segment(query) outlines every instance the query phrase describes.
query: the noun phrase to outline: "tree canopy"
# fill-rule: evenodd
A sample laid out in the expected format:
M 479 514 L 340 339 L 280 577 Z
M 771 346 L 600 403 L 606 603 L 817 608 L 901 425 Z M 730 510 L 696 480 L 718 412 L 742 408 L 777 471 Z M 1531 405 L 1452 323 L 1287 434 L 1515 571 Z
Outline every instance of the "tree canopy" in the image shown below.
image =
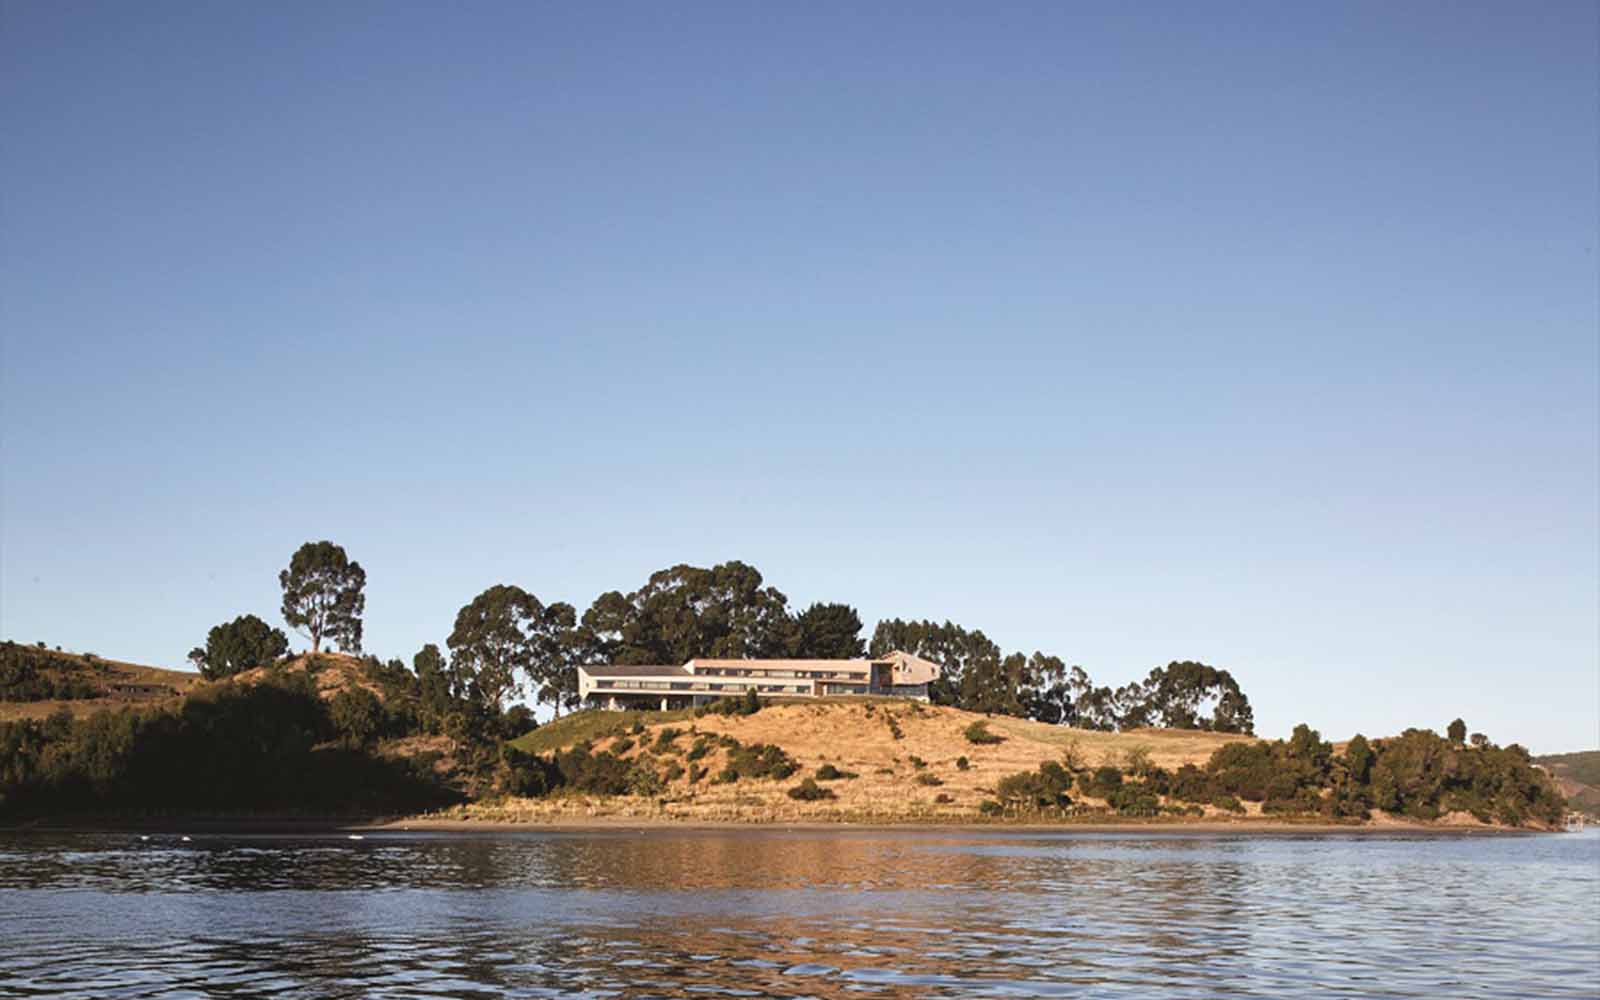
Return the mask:
M 802 658 L 831 659 L 850 659 L 862 657 L 865 652 L 865 643 L 861 637 L 863 624 L 855 608 L 845 604 L 816 602 L 796 617 L 794 656 Z
M 488 588 L 458 612 L 453 630 L 446 643 L 451 652 L 450 668 L 455 686 L 471 701 L 485 709 L 499 712 L 508 697 L 521 692 L 526 680 L 535 686 L 537 694 L 546 689 L 559 690 L 564 682 L 562 674 L 571 668 L 565 657 L 574 623 L 574 608 L 561 602 L 545 606 L 538 598 L 519 587 L 501 584 Z
M 767 658 L 792 656 L 796 645 L 796 624 L 787 607 L 787 598 L 775 588 L 763 585 L 761 573 L 743 562 L 731 561 L 707 569 L 683 564 L 654 573 L 642 587 L 626 595 L 614 590 L 598 596 L 583 617 L 581 634 L 574 644 L 592 662 L 613 662 L 627 664 L 681 663 L 696 657 Z
M 343 652 L 360 652 L 362 636 L 362 616 L 365 606 L 364 589 L 366 575 L 359 563 L 350 560 L 342 547 L 325 540 L 303 544 L 294 554 L 289 567 L 280 573 L 279 580 L 284 593 L 282 611 L 285 621 L 311 639 L 313 653 L 319 652 L 324 637 L 334 640 Z
M 255 615 L 246 614 L 212 628 L 208 633 L 205 647 L 192 650 L 189 656 L 206 679 L 214 680 L 230 676 L 272 662 L 287 652 L 288 642 L 284 632 L 269 626 Z

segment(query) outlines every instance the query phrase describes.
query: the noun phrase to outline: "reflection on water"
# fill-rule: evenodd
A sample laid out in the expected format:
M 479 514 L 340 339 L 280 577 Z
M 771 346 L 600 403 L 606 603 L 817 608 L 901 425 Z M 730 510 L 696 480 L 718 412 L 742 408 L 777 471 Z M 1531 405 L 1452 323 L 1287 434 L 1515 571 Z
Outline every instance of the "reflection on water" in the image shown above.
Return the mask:
M 203 997 L 292 995 L 310 997 L 986 997 L 1111 996 L 1593 997 L 1600 994 L 1600 837 L 1273 837 L 1053 835 L 838 830 L 468 835 L 375 834 L 360 842 L 336 837 L 158 837 L 0 834 L 0 996 Z

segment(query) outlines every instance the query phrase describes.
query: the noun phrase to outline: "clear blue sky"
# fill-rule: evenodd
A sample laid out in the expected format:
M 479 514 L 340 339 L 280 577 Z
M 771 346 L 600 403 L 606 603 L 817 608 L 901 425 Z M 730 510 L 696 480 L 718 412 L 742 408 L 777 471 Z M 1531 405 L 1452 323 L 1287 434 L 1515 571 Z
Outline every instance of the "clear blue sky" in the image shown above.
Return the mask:
M 1497 739 L 1551 752 L 1600 745 L 1600 415 L 1597 411 L 1597 28 L 1593 3 L 1025 5 L 0 3 L 1 635 L 172 665 L 217 622 L 250 611 L 281 624 L 276 573 L 304 540 L 336 539 L 369 570 L 367 648 L 387 657 L 445 638 L 457 607 L 498 581 L 579 605 L 676 562 L 750 561 L 796 602 L 845 600 L 865 617 L 930 616 L 982 628 L 1006 648 L 1055 652 L 1115 685 L 1186 657 L 1230 668 L 1271 736 L 1304 719 L 1335 738 L 1465 719 Z

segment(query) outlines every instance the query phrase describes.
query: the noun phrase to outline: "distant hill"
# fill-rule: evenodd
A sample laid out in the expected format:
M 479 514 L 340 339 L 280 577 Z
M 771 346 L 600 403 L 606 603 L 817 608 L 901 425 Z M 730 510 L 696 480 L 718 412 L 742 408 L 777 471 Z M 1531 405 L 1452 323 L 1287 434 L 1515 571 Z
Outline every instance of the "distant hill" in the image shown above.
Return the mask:
M 198 674 L 102 658 L 92 653 L 74 653 L 8 641 L 0 643 L 0 721 L 27 718 L 44 718 L 63 708 L 80 718 L 103 708 L 174 703 L 205 684 Z
M 1556 780 L 1558 785 L 1572 807 L 1591 816 L 1600 817 L 1600 750 L 1534 757 L 1534 761 L 1547 769 Z

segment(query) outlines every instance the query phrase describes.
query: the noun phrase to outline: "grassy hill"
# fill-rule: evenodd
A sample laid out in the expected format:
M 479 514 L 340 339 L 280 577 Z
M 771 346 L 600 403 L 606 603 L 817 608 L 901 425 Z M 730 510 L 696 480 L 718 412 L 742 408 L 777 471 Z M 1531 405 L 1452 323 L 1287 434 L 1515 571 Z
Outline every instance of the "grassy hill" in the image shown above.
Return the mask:
M 1592 817 L 1600 817 L 1600 751 L 1583 751 L 1537 757 L 1533 760 L 1550 772 L 1573 808 Z
M 195 673 L 105 659 L 90 653 L 75 653 L 10 642 L 0 643 L 0 721 L 46 717 L 64 707 L 76 717 L 85 717 L 101 709 L 138 705 L 173 704 L 206 683 Z
M 1125 764 L 1131 751 L 1143 751 L 1158 766 L 1173 770 L 1185 763 L 1203 764 L 1220 745 L 1254 741 L 1252 737 L 1191 731 L 1143 730 L 1120 733 L 1089 732 L 1004 717 L 987 717 L 947 707 L 875 699 L 769 705 L 753 716 L 695 715 L 691 712 L 580 712 L 530 732 L 512 744 L 525 752 L 547 754 L 588 742 L 594 751 L 609 751 L 629 761 L 652 756 L 668 770 L 677 761 L 685 773 L 666 783 L 659 796 L 558 796 L 475 804 L 459 815 L 486 819 L 531 821 L 616 816 L 701 821 L 771 822 L 837 820 L 872 822 L 972 820 L 1001 778 L 1074 753 L 1085 765 Z M 798 767 L 791 780 L 714 783 L 714 776 L 730 763 L 735 751 L 721 743 L 691 761 L 695 743 L 702 737 L 730 737 L 743 746 L 777 745 Z M 857 777 L 825 782 L 836 798 L 812 802 L 791 799 L 787 789 L 825 764 Z M 980 720 L 1001 740 L 992 744 L 971 743 L 964 732 Z M 705 777 L 691 783 L 691 766 L 705 769 Z

